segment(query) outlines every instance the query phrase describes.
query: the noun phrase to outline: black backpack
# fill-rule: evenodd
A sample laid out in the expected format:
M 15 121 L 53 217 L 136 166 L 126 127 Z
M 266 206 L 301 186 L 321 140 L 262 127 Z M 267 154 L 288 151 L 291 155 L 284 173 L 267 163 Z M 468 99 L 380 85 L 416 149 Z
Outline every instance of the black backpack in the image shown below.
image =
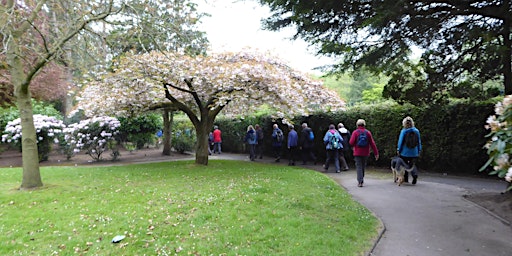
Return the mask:
M 405 146 L 409 148 L 413 148 L 417 147 L 419 143 L 419 139 L 415 131 L 409 131 L 405 134 L 404 138 L 404 142 Z

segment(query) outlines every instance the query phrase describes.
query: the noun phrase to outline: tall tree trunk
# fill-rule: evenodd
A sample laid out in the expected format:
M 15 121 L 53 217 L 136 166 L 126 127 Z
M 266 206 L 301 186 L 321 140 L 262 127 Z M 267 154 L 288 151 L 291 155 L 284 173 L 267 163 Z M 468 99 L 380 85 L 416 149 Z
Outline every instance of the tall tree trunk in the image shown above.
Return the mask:
M 203 119 L 196 128 L 197 141 L 196 145 L 195 160 L 196 164 L 207 165 L 208 163 L 208 158 L 209 154 L 208 147 L 209 147 L 208 143 L 209 131 L 211 130 L 212 122 L 209 121 L 205 119 Z
M 175 112 L 168 110 L 170 109 L 164 109 L 163 112 L 163 121 L 164 125 L 163 134 L 163 150 L 162 154 L 165 155 L 171 155 L 172 141 L 172 133 L 173 113 Z
M 23 72 L 24 68 L 20 58 L 19 49 L 15 41 L 9 43 L 7 54 L 7 59 L 10 70 L 11 77 L 11 81 L 14 87 L 17 105 L 20 115 L 22 130 L 22 155 L 23 173 L 21 189 L 29 189 L 43 186 L 42 180 L 40 175 L 38 149 L 37 148 L 36 131 L 33 119 L 33 112 L 30 92 L 29 89 L 29 81 L 27 81 L 26 76 Z
M 43 186 L 42 180 L 40 175 L 39 160 L 36 136 L 36 132 L 33 120 L 33 114 L 30 93 L 17 93 L 17 104 L 20 114 L 22 130 L 22 153 L 23 175 L 21 189 L 29 189 Z

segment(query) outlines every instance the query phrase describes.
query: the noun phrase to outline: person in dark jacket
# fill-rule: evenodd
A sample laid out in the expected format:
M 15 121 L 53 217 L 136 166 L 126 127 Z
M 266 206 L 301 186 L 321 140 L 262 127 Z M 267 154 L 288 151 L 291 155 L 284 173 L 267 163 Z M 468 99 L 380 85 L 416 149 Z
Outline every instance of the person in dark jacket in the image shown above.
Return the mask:
M 258 123 L 254 126 L 258 139 L 258 143 L 256 147 L 256 154 L 257 158 L 259 155 L 259 159 L 262 159 L 263 157 L 263 153 L 264 141 L 263 143 L 264 134 L 263 130 Z
M 295 130 L 293 125 L 289 125 L 289 131 L 288 135 L 287 146 L 289 154 L 289 161 L 288 165 L 292 166 L 295 165 L 295 162 L 298 150 L 298 146 L 299 138 L 297 133 Z
M 313 164 L 316 164 L 317 160 L 317 159 L 312 150 L 314 145 L 314 139 L 311 139 L 310 134 L 314 134 L 311 128 L 307 126 L 307 122 L 302 124 L 302 129 L 301 134 L 299 140 L 299 147 L 301 151 L 302 155 L 302 165 L 306 165 L 308 160 L 313 160 Z
M 403 128 L 401 130 L 398 140 L 397 153 L 399 157 L 403 159 L 406 164 L 410 167 L 414 166 L 411 174 L 413 178 L 412 184 L 416 184 L 418 176 L 417 172 L 417 168 L 415 165 L 416 161 L 419 156 L 422 149 L 422 145 L 421 140 L 420 131 L 415 127 L 413 119 L 409 116 L 408 116 L 403 119 L 402 124 Z M 410 131 L 416 135 L 412 137 L 417 141 L 412 145 L 408 145 L 406 137 Z M 408 182 L 408 172 L 405 172 L 404 178 L 404 182 Z
M 255 151 L 257 143 L 257 134 L 253 126 L 251 125 L 249 125 L 247 129 L 247 132 L 245 137 L 244 140 L 249 146 L 249 153 L 250 153 L 249 157 L 251 161 L 254 161 L 256 157 L 256 151 Z
M 273 126 L 272 139 L 272 143 L 273 151 L 275 159 L 275 162 L 280 162 L 282 147 L 282 145 L 284 141 L 284 135 L 282 131 L 278 126 L 279 125 L 275 124 Z

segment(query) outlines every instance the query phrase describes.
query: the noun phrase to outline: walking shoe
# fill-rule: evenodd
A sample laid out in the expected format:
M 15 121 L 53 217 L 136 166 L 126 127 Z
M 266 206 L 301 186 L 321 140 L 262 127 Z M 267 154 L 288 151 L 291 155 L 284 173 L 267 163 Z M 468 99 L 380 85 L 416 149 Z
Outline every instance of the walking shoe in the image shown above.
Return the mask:
M 336 170 L 336 173 L 340 173 L 341 171 L 340 170 Z
M 417 182 L 418 175 L 417 177 L 417 175 L 413 175 L 413 177 L 412 184 L 416 184 Z
M 363 187 L 363 183 L 362 182 L 358 184 L 358 187 Z

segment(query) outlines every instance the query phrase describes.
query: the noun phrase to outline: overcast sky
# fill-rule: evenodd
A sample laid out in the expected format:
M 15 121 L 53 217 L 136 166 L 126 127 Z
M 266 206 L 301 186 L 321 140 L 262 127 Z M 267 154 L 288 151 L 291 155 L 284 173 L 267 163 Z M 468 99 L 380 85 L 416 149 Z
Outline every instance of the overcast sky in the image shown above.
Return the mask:
M 301 40 L 297 40 L 293 41 L 289 39 L 294 33 L 293 29 L 277 32 L 273 32 L 261 30 L 260 19 L 269 15 L 268 7 L 263 7 L 254 1 L 220 0 L 208 0 L 208 4 L 203 0 L 194 0 L 199 4 L 200 12 L 209 13 L 212 17 L 206 17 L 202 19 L 201 30 L 205 31 L 210 42 L 213 51 L 221 51 L 226 50 L 235 51 L 247 47 L 255 48 L 264 51 L 269 51 L 287 61 L 291 67 L 298 69 L 305 72 L 312 72 L 315 67 L 333 63 L 333 60 L 325 57 L 321 58 L 315 56 L 313 49 L 308 50 L 307 44 Z

